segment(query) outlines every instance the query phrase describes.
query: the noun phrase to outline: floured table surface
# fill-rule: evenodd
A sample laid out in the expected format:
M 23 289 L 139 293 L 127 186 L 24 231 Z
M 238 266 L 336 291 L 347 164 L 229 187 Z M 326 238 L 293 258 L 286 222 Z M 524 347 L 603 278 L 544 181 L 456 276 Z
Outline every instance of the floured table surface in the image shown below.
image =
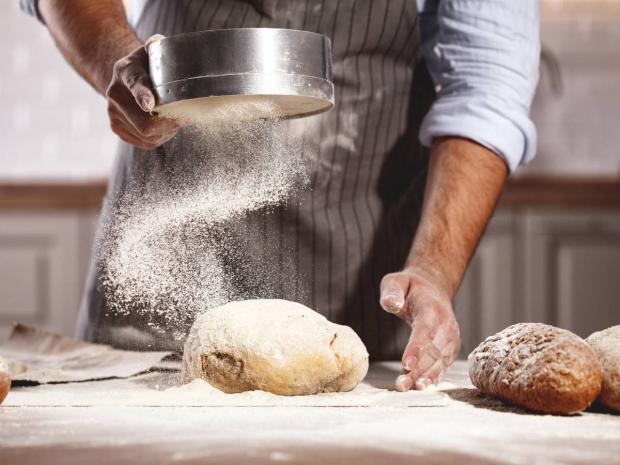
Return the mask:
M 113 406 L 118 407 L 164 407 L 185 406 L 242 407 L 246 406 L 269 407 L 291 406 L 310 407 L 368 407 L 375 406 L 398 407 L 435 407 L 446 406 L 450 398 L 439 390 L 453 388 L 455 384 L 445 381 L 424 391 L 396 392 L 393 388 L 394 380 L 399 373 L 397 364 L 389 362 L 373 364 L 365 380 L 352 391 L 348 392 L 298 396 L 281 396 L 262 391 L 252 391 L 235 394 L 226 394 L 211 386 L 204 380 L 198 379 L 188 384 L 182 385 L 178 371 L 156 371 L 124 379 L 113 379 L 85 382 L 16 387 L 6 399 L 4 406 L 83 407 Z M 168 361 L 168 368 L 174 365 Z
M 366 384 L 350 394 L 334 394 L 284 400 L 262 393 L 242 394 L 232 400 L 213 402 L 214 395 L 200 394 L 199 384 L 176 388 L 175 372 L 155 373 L 119 380 L 21 387 L 12 390 L 0 410 L 0 462 L 4 465 L 50 464 L 167 463 L 344 463 L 367 464 L 430 463 L 434 464 L 491 463 L 581 463 L 620 464 L 620 416 L 593 412 L 567 417 L 534 415 L 482 396 L 468 383 L 465 362 L 457 362 L 451 369 L 442 388 L 424 393 L 399 393 L 386 390 L 398 372 L 398 364 L 374 364 Z

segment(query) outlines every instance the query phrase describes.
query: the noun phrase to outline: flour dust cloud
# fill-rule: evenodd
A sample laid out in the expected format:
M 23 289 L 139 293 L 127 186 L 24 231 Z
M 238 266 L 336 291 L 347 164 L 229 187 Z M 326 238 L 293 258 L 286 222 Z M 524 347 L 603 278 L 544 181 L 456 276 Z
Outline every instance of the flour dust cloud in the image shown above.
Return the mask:
M 238 224 L 252 211 L 268 211 L 287 202 L 291 195 L 307 186 L 308 178 L 301 137 L 290 130 L 288 122 L 274 118 L 251 119 L 252 114 L 270 114 L 269 102 L 225 106 L 202 114 L 193 107 L 176 106 L 173 114 L 163 114 L 188 125 L 181 134 L 164 146 L 164 153 L 157 156 L 170 158 L 157 169 L 132 175 L 119 201 L 112 207 L 103 231 L 98 259 L 101 273 L 100 284 L 110 311 L 146 322 L 152 331 L 169 334 L 172 330 L 175 339 L 181 340 L 198 312 L 235 300 L 264 296 L 270 293 L 269 280 L 273 264 L 263 263 L 264 269 L 256 269 L 256 263 L 246 264 L 242 258 L 254 239 L 236 231 Z

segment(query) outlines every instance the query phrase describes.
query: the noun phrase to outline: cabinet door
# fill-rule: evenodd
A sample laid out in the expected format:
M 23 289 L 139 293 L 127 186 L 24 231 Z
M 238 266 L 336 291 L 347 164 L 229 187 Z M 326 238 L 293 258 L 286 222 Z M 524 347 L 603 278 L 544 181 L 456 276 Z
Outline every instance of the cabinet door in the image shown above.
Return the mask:
M 513 323 L 515 319 L 516 287 L 517 279 L 515 265 L 515 255 L 514 222 L 512 214 L 507 211 L 498 211 L 490 223 L 479 245 L 476 253 L 467 271 L 463 282 L 455 300 L 455 309 L 461 330 L 462 344 L 461 356 L 465 356 L 485 338 Z
M 5 333 L 14 320 L 69 335 L 73 333 L 90 252 L 95 213 L 63 212 L 1 212 L 0 217 L 0 325 Z
M 592 212 L 576 214 L 557 212 L 536 212 L 528 212 L 522 217 L 525 245 L 525 301 L 526 319 L 530 321 L 542 321 L 568 329 L 584 337 L 595 331 L 620 323 L 620 212 Z

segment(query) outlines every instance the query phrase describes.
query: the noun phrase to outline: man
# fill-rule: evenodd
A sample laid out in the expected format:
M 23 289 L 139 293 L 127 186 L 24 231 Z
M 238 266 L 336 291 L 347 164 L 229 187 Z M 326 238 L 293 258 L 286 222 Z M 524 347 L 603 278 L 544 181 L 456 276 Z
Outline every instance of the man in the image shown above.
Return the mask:
M 111 127 L 123 141 L 108 196 L 114 198 L 131 179 L 161 160 L 152 151 L 181 136 L 175 123 L 149 114 L 156 104 L 147 71 L 146 40 L 154 34 L 171 35 L 187 31 L 236 27 L 279 27 L 316 31 L 332 38 L 337 108 L 321 116 L 315 140 L 320 138 L 319 160 L 312 172 L 312 189 L 304 193 L 298 205 L 288 205 L 275 212 L 263 212 L 265 231 L 276 241 L 295 244 L 295 264 L 306 277 L 308 304 L 334 321 L 351 325 L 360 334 L 374 359 L 402 357 L 404 372 L 396 381 L 398 390 L 421 389 L 436 382 L 458 353 L 460 343 L 458 326 L 451 303 L 468 263 L 490 217 L 508 173 L 534 156 L 537 136 L 528 115 L 538 76 L 539 41 L 538 36 L 539 1 L 535 0 L 152 0 L 136 4 L 130 27 L 121 0 L 21 0 L 25 9 L 40 16 L 68 62 L 107 100 Z M 105 300 L 97 291 L 97 271 L 93 267 L 81 316 L 80 335 L 96 341 L 112 337 L 104 328 L 115 324 L 106 313 Z M 396 324 L 392 314 L 407 324 Z

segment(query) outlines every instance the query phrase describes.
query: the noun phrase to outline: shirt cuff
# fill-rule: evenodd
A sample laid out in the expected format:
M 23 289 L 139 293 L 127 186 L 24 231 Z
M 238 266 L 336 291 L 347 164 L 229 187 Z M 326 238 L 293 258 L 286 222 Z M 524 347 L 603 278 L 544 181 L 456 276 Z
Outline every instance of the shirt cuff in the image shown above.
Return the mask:
M 39 0 L 19 0 L 21 10 L 30 15 L 37 18 L 42 24 L 46 24 L 42 17 L 39 10 Z
M 537 133 L 534 125 L 525 111 L 510 111 L 510 107 L 506 103 L 489 95 L 481 96 L 443 96 L 436 101 L 423 121 L 420 131 L 420 139 L 423 145 L 430 146 L 434 138 L 439 137 L 452 136 L 470 139 L 484 146 L 502 157 L 512 173 L 521 164 L 525 164 L 535 156 L 537 141 Z

